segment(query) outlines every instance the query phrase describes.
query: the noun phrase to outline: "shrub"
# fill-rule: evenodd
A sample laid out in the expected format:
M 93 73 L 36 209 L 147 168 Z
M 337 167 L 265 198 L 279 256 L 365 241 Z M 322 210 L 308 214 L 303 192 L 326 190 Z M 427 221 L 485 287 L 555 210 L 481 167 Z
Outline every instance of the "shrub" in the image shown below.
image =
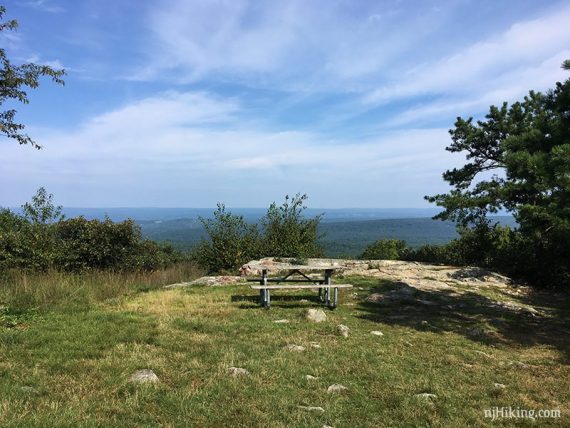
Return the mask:
M 199 264 L 210 272 L 235 269 L 250 260 L 259 256 L 260 240 L 257 225 L 253 224 L 248 224 L 242 216 L 235 215 L 227 211 L 224 204 L 219 203 L 212 219 L 200 218 L 209 239 L 202 240 L 195 249 L 193 257 L 197 260 Z
M 262 246 L 262 252 L 264 256 L 285 257 L 304 259 L 311 257 L 319 257 L 323 255 L 323 248 L 319 243 L 318 227 L 321 219 L 320 215 L 310 219 L 304 217 L 303 212 L 306 208 L 303 203 L 309 198 L 305 195 L 298 194 L 291 198 L 287 195 L 283 204 L 278 207 L 275 202 L 271 204 L 266 214 L 261 220 L 261 226 L 263 231 Z
M 408 250 L 405 241 L 393 239 L 379 239 L 367 247 L 360 257 L 362 259 L 394 260 L 403 259 L 406 255 Z

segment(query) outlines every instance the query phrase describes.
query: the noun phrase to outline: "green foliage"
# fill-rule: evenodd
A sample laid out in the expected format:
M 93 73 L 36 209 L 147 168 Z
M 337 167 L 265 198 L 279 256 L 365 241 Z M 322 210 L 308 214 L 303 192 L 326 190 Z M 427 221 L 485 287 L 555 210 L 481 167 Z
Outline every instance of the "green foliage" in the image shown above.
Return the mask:
M 274 202 L 270 206 L 266 214 L 261 220 L 261 225 L 263 232 L 262 251 L 265 256 L 288 257 L 303 259 L 310 257 L 320 257 L 324 252 L 318 241 L 318 228 L 321 216 L 309 219 L 304 218 L 303 212 L 306 208 L 303 203 L 309 198 L 305 195 L 298 194 L 291 198 L 287 195 L 283 204 L 279 206 Z
M 0 210 L 0 270 L 16 268 L 32 271 L 42 271 L 53 269 L 75 272 L 97 269 L 131 271 L 160 269 L 182 260 L 182 254 L 166 244 L 160 244 L 142 239 L 140 228 L 131 220 L 116 223 L 107 218 L 103 221 L 86 219 L 82 217 L 65 220 L 61 214 L 61 207 L 55 207 L 52 202 L 53 196 L 41 188 L 31 202 L 23 206 L 24 216 L 20 216 L 6 209 Z
M 58 84 L 64 85 L 62 78 L 65 74 L 65 70 L 56 70 L 46 65 L 39 65 L 32 63 L 27 63 L 19 65 L 13 65 L 8 58 L 4 49 L 0 47 L 0 106 L 10 99 L 25 104 L 30 103 L 25 88 L 36 89 L 39 85 L 39 79 L 42 77 L 48 77 Z M 42 148 L 33 139 L 23 132 L 25 126 L 14 121 L 16 110 L 10 109 L 11 110 L 0 111 L 0 134 L 16 140 L 21 144 L 29 144 L 33 147 L 38 148 Z M 4 31 L 12 31 L 16 29 L 18 25 L 17 20 L 10 20 L 2 22 L 6 11 L 4 6 L 0 6 L 0 34 Z
M 322 255 L 322 249 L 318 242 L 318 228 L 320 216 L 310 219 L 304 219 L 303 212 L 306 208 L 303 204 L 307 197 L 306 195 L 297 195 L 292 198 L 286 196 L 284 204 L 280 206 L 272 203 L 266 214 L 261 220 L 261 228 L 256 224 L 248 224 L 242 216 L 238 216 L 228 212 L 223 204 L 219 204 L 212 219 L 200 218 L 208 236 L 208 240 L 203 239 L 194 251 L 193 257 L 205 268 L 210 272 L 229 271 L 234 270 L 250 260 L 264 256 L 289 257 L 304 261 L 309 257 L 317 257 Z
M 570 173 L 570 78 L 545 94 L 532 92 L 522 101 L 509 106 L 505 102 L 500 109 L 492 105 L 485 121 L 473 122 L 472 117 L 466 120 L 458 118 L 454 129 L 450 131 L 453 142 L 447 149 L 452 152 L 465 152 L 468 162 L 461 168 L 446 171 L 442 177 L 454 187 L 449 193 L 425 197 L 445 209 L 437 218 L 455 220 L 463 230 L 461 239 L 464 243 L 465 259 L 481 265 L 504 269 L 509 274 L 522 276 L 542 285 L 570 285 Z M 510 233 L 491 225 L 486 215 L 503 210 L 513 213 L 520 227 Z M 489 179 L 477 180 L 480 174 L 495 172 Z M 499 248 L 510 256 L 496 254 Z
M 22 207 L 24 217 L 33 223 L 40 224 L 44 224 L 51 223 L 63 220 L 64 216 L 61 214 L 62 210 L 62 206 L 55 206 L 53 203 L 53 194 L 48 194 L 44 187 L 40 187 L 32 198 L 32 202 L 25 203 Z
M 248 224 L 242 216 L 234 215 L 226 209 L 224 204 L 219 203 L 212 219 L 200 218 L 208 236 L 209 240 L 202 240 L 195 250 L 194 256 L 199 263 L 210 272 L 235 269 L 258 255 L 260 250 L 260 239 L 257 224 Z
M 402 259 L 407 253 L 408 249 L 405 241 L 393 239 L 380 239 L 367 247 L 360 257 L 360 259 L 387 260 L 395 260 Z

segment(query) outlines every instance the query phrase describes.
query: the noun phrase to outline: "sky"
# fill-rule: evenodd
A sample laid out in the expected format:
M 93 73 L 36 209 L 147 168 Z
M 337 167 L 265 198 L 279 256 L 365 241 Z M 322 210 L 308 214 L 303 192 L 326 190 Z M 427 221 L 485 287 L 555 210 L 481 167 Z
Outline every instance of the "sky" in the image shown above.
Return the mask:
M 263 207 L 299 192 L 309 195 L 308 206 L 322 208 L 405 208 L 430 206 L 422 196 L 449 191 L 441 176 L 445 170 L 462 164 L 464 156 L 444 151 L 451 141 L 448 133 L 457 116 L 483 118 L 490 106 L 522 99 L 529 89 L 545 91 L 569 76 L 560 66 L 570 55 L 570 5 L 567 1 L 493 0 L 414 1 L 402 0 L 144 0 L 0 0 L 7 10 L 6 18 L 19 20 L 18 30 L 0 33 L 0 44 L 14 64 L 33 62 L 67 70 L 64 88 L 44 79 L 39 88 L 28 91 L 30 104 L 5 103 L 0 109 L 16 108 L 16 121 L 26 124 L 26 132 L 44 148 L 37 150 L 0 136 L 0 206 L 13 207 L 26 203 L 41 185 L 54 195 L 56 203 L 69 207 L 213 207 L 219 201 L 231 207 Z

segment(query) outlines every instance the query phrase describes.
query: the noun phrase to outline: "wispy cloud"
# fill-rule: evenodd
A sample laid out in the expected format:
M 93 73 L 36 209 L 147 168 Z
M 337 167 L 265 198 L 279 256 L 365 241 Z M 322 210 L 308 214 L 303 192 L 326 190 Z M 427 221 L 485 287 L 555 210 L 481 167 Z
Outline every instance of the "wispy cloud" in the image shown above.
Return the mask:
M 65 11 L 65 8 L 58 4 L 56 4 L 52 1 L 48 0 L 35 0 L 33 1 L 29 1 L 23 2 L 24 5 L 32 8 L 51 13 L 60 13 Z
M 264 129 L 240 128 L 238 118 L 242 111 L 234 101 L 203 93 L 170 93 L 144 99 L 92 119 L 73 132 L 60 132 L 52 130 L 34 130 L 46 147 L 40 153 L 27 151 L 14 145 L 13 150 L 4 150 L 1 155 L 5 167 L 0 173 L 0 179 L 9 185 L 14 176 L 21 176 L 28 172 L 55 193 L 72 184 L 88 193 L 61 192 L 69 196 L 66 205 L 137 205 L 141 192 L 162 193 L 160 205 L 185 205 L 173 199 L 182 195 L 194 198 L 190 205 L 212 206 L 219 199 L 235 206 L 265 205 L 265 198 L 297 191 L 314 191 L 314 204 L 331 205 L 325 188 L 339 196 L 337 206 L 360 205 L 352 189 L 367 186 L 370 198 L 369 206 L 394 206 L 394 197 L 386 198 L 398 188 L 409 188 L 421 177 L 431 174 L 431 181 L 439 181 L 439 171 L 444 166 L 443 148 L 447 141 L 446 131 L 441 129 L 413 130 L 390 133 L 363 141 L 331 140 L 325 136 L 313 133 Z M 37 183 L 25 180 L 17 186 L 31 192 Z M 394 187 L 393 176 L 403 171 L 407 174 Z M 105 191 L 114 184 L 123 191 L 110 195 Z M 421 201 L 423 189 L 416 189 L 417 199 Z M 58 174 L 54 176 L 52 166 L 55 162 L 58 166 Z M 400 205 L 407 205 L 402 196 Z

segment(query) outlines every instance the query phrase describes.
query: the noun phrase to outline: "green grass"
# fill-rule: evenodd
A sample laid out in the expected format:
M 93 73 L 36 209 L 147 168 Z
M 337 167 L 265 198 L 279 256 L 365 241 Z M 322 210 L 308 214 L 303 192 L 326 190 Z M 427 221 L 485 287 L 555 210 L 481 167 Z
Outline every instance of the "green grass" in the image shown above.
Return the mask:
M 430 306 L 398 303 L 379 305 L 363 301 L 370 292 L 386 291 L 395 285 L 378 279 L 348 278 L 357 288 L 341 295 L 341 305 L 334 311 L 327 311 L 328 321 L 320 324 L 307 323 L 302 316 L 306 308 L 317 307 L 313 294 L 305 291 L 275 293 L 271 310 L 261 310 L 250 287 L 199 287 L 131 293 L 86 305 L 60 305 L 53 309 L 26 309 L 20 315 L 24 321 L 7 323 L 0 328 L 0 426 L 251 426 L 302 427 L 434 426 L 536 426 L 531 419 L 492 421 L 483 417 L 484 408 L 501 407 L 528 409 L 561 409 L 562 418 L 537 420 L 541 425 L 569 425 L 570 383 L 567 296 L 527 295 L 518 300 L 540 307 L 540 316 L 489 307 L 489 298 L 500 299 L 502 293 L 492 289 L 458 295 L 427 293 L 419 297 L 438 303 Z M 145 368 L 153 369 L 161 380 L 157 385 L 144 386 L 129 384 L 130 373 Z M 230 366 L 247 368 L 251 376 L 235 378 L 226 373 Z M 327 394 L 327 387 L 338 382 L 349 388 L 343 394 Z M 336 324 L 349 325 L 352 334 L 346 339 L 336 334 Z M 296 353 L 283 349 L 288 343 L 306 346 L 305 352 Z M 299 405 L 324 407 L 323 414 L 299 409 Z M 414 396 L 424 392 L 437 394 L 436 400 L 423 400 Z M 489 334 L 472 336 L 473 328 L 484 328 Z M 369 334 L 372 329 L 384 332 L 382 338 Z M 286 318 L 290 324 L 274 324 L 274 320 Z M 318 380 L 306 381 L 306 374 L 317 376 Z M 498 390 L 493 383 L 506 384 L 506 389 Z M 514 366 L 511 361 L 525 363 L 527 367 Z M 310 346 L 312 341 L 320 345 L 319 349 Z

